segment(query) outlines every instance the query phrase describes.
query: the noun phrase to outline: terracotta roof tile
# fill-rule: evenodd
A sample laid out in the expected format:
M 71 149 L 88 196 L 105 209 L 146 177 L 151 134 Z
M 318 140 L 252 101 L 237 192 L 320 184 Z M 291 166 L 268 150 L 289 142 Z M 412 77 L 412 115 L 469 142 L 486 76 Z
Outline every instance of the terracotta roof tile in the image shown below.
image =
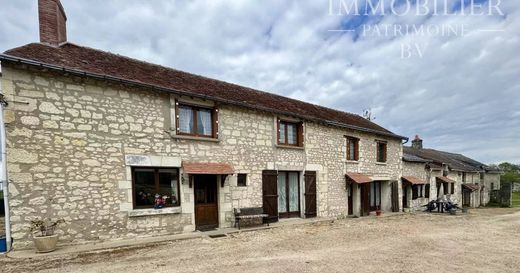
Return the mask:
M 471 183 L 467 183 L 469 184 L 462 184 L 462 188 L 463 187 L 472 191 L 476 191 L 480 189 L 480 186 L 477 184 Z
M 346 173 L 346 176 L 347 180 L 348 180 L 355 183 L 360 184 L 373 182 L 373 181 L 369 176 L 359 173 Z
M 423 180 L 414 176 L 403 176 L 402 179 L 410 183 L 411 184 L 416 185 L 420 185 L 425 184 L 427 183 Z
M 455 183 L 457 182 L 445 176 L 436 176 L 436 178 L 442 182 L 449 183 Z
M 233 174 L 234 170 L 232 166 L 228 164 L 222 163 L 203 163 L 187 162 L 183 162 L 182 166 L 185 173 L 192 174 Z
M 226 103 L 272 112 L 279 114 L 286 113 L 303 119 L 321 122 L 398 138 L 403 138 L 368 120 L 358 115 L 340 111 L 253 89 L 161 66 L 98 50 L 67 43 L 58 47 L 54 47 L 38 43 L 34 43 L 9 50 L 0 56 L 0 61 L 9 62 L 11 57 L 18 58 L 14 61 L 30 61 L 55 66 L 57 70 L 64 68 L 88 73 L 92 76 L 107 76 L 153 87 L 171 92 L 207 98 Z

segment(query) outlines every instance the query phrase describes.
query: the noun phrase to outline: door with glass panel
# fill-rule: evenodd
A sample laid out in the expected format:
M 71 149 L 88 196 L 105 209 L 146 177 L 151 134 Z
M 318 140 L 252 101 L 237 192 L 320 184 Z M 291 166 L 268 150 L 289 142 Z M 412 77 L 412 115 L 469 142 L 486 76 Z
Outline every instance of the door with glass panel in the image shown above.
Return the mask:
M 279 172 L 277 181 L 278 193 L 278 212 L 280 218 L 299 217 L 300 215 L 300 202 L 299 198 L 300 194 L 299 183 L 299 172 Z

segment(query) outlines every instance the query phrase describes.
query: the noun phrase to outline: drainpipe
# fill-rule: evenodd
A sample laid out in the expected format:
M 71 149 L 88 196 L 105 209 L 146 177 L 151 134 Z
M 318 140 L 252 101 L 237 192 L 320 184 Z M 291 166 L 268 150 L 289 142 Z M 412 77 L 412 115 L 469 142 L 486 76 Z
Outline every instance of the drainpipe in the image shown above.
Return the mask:
M 8 181 L 7 176 L 6 155 L 6 139 L 4 119 L 4 108 L 8 105 L 2 95 L 0 98 L 0 181 L 3 185 L 4 202 L 5 212 L 5 223 L 6 241 L 7 251 L 10 251 L 11 247 L 11 236 L 10 219 L 9 200 Z

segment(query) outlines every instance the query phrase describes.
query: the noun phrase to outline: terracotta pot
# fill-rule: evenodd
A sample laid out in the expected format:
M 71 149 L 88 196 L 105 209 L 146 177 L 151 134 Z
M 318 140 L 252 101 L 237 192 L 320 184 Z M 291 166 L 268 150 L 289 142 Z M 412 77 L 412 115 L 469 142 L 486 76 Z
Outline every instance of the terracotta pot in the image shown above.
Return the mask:
M 376 212 L 376 216 L 381 216 L 382 212 L 383 211 L 377 210 Z
M 58 235 L 54 234 L 56 235 L 37 237 L 33 237 L 34 244 L 36 248 L 38 253 L 44 253 L 51 252 L 55 250 L 56 250 L 56 246 L 58 241 Z

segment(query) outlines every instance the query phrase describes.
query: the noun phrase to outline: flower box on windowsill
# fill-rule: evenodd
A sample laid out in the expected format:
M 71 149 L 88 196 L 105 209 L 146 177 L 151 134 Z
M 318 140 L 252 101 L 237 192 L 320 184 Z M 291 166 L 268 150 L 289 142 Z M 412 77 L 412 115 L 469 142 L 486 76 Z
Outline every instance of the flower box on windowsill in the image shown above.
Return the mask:
M 128 217 L 132 217 L 153 216 L 158 215 L 179 214 L 182 213 L 181 207 L 167 207 L 169 208 L 156 209 L 152 208 L 148 209 L 136 209 L 129 211 L 128 212 Z

